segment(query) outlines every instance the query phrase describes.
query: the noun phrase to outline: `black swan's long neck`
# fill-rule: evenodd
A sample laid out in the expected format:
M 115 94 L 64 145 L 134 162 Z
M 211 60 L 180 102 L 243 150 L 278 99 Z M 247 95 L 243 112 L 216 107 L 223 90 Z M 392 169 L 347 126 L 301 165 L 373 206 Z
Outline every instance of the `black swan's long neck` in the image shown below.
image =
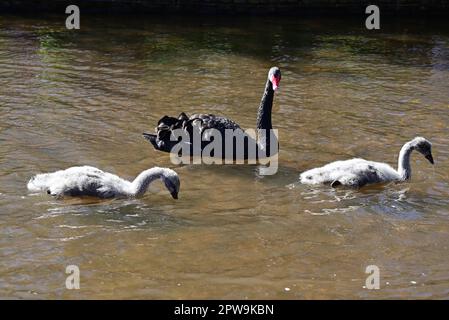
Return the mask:
M 272 129 L 272 108 L 274 95 L 274 91 L 270 80 L 267 81 L 265 88 L 258 111 L 257 118 L 257 129 Z
M 258 111 L 257 120 L 257 124 L 258 154 L 258 158 L 270 156 L 272 155 L 271 145 L 277 145 L 277 139 L 273 136 L 272 127 L 272 108 L 274 95 L 274 91 L 270 80 L 267 80 L 264 93 L 262 97 L 260 105 Z

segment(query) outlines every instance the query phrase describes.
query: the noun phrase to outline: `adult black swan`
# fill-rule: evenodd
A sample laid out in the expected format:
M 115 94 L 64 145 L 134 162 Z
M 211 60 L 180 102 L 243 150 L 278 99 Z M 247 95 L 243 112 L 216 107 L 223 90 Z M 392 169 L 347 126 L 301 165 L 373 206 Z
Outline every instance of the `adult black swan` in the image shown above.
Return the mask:
M 272 131 L 272 108 L 274 95 L 274 91 L 278 88 L 281 78 L 281 70 L 277 67 L 272 67 L 269 71 L 267 80 L 257 115 L 257 141 L 250 135 L 243 131 L 237 123 L 230 119 L 212 114 L 194 114 L 189 117 L 184 112 L 179 115 L 178 118 L 165 116 L 160 119 L 155 130 L 157 134 L 143 133 L 143 136 L 153 145 L 156 150 L 178 153 L 179 156 L 184 156 L 187 149 L 190 155 L 197 155 L 199 151 L 204 156 L 204 151 L 210 149 L 211 142 L 216 142 L 217 134 L 221 135 L 221 152 L 221 157 L 215 148 L 209 155 L 213 157 L 228 158 L 230 148 L 232 148 L 233 159 L 250 159 L 254 157 L 258 159 L 264 157 L 274 155 L 277 151 L 278 143 L 277 138 Z M 189 140 L 182 139 L 179 134 L 180 130 L 188 134 Z M 231 131 L 234 136 L 229 141 L 225 138 Z M 194 138 L 199 140 L 195 147 Z M 243 137 L 240 141 L 240 146 L 237 141 Z M 178 148 L 174 148 L 177 144 Z

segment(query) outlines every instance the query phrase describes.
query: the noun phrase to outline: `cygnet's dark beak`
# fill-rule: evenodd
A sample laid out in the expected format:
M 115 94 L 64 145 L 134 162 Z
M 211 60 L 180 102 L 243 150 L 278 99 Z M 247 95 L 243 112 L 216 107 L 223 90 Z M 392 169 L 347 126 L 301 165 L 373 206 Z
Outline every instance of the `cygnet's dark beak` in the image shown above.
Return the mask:
M 173 198 L 174 199 L 178 199 L 178 192 L 174 191 L 170 193 Z
M 434 162 L 432 154 L 429 154 L 425 156 L 425 157 L 433 166 Z

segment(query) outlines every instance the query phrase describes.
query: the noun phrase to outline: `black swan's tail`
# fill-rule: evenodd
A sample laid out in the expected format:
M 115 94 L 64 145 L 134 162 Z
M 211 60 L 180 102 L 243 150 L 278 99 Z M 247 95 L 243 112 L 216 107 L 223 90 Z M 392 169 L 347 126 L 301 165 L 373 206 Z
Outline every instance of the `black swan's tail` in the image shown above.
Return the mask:
M 156 134 L 152 134 L 144 132 L 143 135 L 143 137 L 151 143 L 154 147 L 154 148 L 158 149 L 157 140 L 157 136 Z
M 171 140 L 172 131 L 176 129 L 180 129 L 185 130 L 190 133 L 192 132 L 192 127 L 191 122 L 185 113 L 181 113 L 178 118 L 166 116 L 162 117 L 158 122 L 156 129 L 156 133 L 154 134 L 144 132 L 143 134 L 144 138 L 150 142 L 156 150 L 167 152 L 171 152 L 171 149 L 179 142 Z

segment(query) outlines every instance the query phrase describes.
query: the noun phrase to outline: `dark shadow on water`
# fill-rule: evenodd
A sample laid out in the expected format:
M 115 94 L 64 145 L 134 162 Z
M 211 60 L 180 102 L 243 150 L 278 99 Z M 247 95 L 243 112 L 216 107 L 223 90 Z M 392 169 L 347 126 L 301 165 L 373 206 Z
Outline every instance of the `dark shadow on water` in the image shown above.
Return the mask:
M 436 30 L 441 34 L 449 34 L 449 26 L 441 19 L 415 19 L 383 20 L 381 32 L 368 32 L 360 19 L 317 18 L 235 17 L 231 19 L 225 17 L 197 17 L 187 16 L 151 17 L 127 15 L 123 16 L 108 15 L 104 16 L 84 15 L 81 29 L 75 32 L 68 32 L 61 21 L 61 16 L 53 15 L 34 17 L 7 16 L 3 17 L 0 26 L 4 34 L 14 31 L 11 36 L 38 40 L 47 52 L 64 49 L 75 49 L 115 55 L 116 50 L 123 57 L 150 62 L 171 63 L 173 60 L 199 54 L 236 54 L 284 64 L 308 57 L 313 49 L 325 42 L 328 47 L 338 47 L 352 55 L 382 55 L 390 62 L 399 64 L 415 63 L 402 58 L 410 51 L 428 51 L 435 44 L 422 37 Z

